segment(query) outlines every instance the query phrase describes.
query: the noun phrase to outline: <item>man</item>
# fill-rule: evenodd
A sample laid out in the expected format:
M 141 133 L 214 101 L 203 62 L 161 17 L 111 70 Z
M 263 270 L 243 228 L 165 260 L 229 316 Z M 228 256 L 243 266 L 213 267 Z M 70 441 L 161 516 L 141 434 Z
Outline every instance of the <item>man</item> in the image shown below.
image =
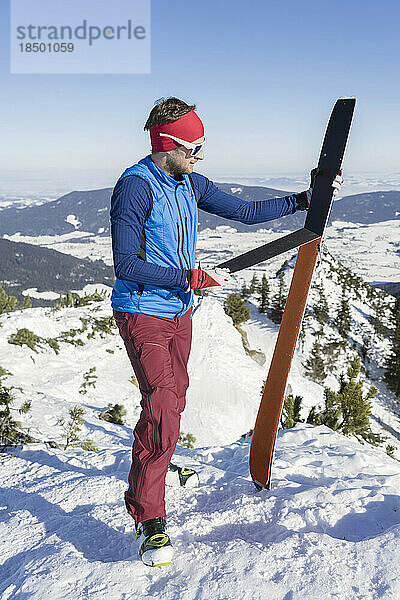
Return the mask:
M 125 496 L 127 510 L 135 520 L 140 548 L 139 553 L 144 563 L 151 566 L 172 563 L 172 544 L 166 532 L 165 493 L 165 479 L 179 435 L 180 416 L 185 406 L 185 396 L 189 382 L 187 370 L 191 341 L 193 290 L 221 284 L 213 273 L 194 268 L 199 208 L 210 213 L 249 224 L 262 223 L 308 208 L 311 190 L 265 201 L 247 202 L 222 192 L 205 176 L 192 172 L 196 163 L 204 158 L 203 146 L 205 141 L 203 124 L 195 111 L 195 105 L 189 105 L 176 97 L 157 102 L 151 111 L 144 128 L 150 132 L 152 152 L 122 174 L 115 186 L 111 202 L 112 241 L 116 281 L 112 295 L 113 313 L 139 384 L 142 411 L 135 429 L 128 489 Z M 171 464 L 170 469 L 179 474 L 181 484 L 198 476 L 191 470 L 184 472 Z

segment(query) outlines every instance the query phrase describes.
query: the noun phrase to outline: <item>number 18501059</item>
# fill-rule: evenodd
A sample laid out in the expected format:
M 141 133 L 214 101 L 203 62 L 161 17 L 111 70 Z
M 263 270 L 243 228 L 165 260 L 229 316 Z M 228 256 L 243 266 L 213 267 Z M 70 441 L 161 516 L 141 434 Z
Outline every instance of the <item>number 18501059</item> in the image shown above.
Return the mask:
M 63 53 L 68 52 L 74 52 L 74 43 L 60 43 L 56 42 L 52 43 L 34 43 L 20 43 L 19 46 L 21 52 L 35 52 L 33 53 L 42 52 L 52 52 L 56 53 L 61 52 Z

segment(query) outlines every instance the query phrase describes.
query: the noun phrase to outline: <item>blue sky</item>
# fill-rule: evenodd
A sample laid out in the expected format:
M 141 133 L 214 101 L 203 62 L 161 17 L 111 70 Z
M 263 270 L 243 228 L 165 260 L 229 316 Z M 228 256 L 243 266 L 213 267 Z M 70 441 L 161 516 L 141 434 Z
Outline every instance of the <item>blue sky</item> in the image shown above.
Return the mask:
M 400 134 L 398 107 L 400 94 L 398 26 L 400 14 L 399 3 L 393 0 L 299 1 L 232 0 L 191 2 L 187 0 L 152 0 L 152 69 L 150 75 L 10 75 L 9 70 L 9 1 L 1 0 L 0 59 L 0 80 L 1 174 L 10 177 L 23 170 L 23 177 L 37 177 L 80 189 L 110 185 L 122 170 L 148 153 L 149 143 L 142 126 L 156 98 L 176 95 L 196 105 L 206 127 L 206 159 L 199 170 L 211 177 L 266 177 L 273 174 L 306 173 L 316 162 L 326 122 L 335 98 L 346 95 L 357 95 L 356 115 L 345 164 L 345 171 L 372 171 L 384 173 L 399 170 Z

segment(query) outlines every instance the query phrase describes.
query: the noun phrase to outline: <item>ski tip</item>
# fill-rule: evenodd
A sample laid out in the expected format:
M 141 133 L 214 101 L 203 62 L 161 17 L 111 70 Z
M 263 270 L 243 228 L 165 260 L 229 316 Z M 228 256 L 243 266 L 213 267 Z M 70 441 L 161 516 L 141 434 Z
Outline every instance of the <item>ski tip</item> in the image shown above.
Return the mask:
M 254 484 L 258 491 L 262 491 L 260 490 L 265 489 L 265 486 L 253 478 L 252 479 L 252 480 Z

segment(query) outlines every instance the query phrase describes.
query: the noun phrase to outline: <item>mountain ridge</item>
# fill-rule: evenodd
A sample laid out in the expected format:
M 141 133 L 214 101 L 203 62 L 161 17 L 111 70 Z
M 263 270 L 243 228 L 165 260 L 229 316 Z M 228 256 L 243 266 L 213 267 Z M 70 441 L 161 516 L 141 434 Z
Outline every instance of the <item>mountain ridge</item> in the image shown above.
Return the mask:
M 0 236 L 12 235 L 18 232 L 24 235 L 38 236 L 43 235 L 58 235 L 79 230 L 103 236 L 110 236 L 109 210 L 112 188 L 104 188 L 97 190 L 73 191 L 45 204 L 20 208 L 11 207 L 1 210 Z M 371 192 L 347 196 L 334 202 L 330 222 L 336 220 L 367 224 L 396 219 L 400 219 L 400 191 L 393 190 L 384 192 Z M 304 212 L 299 212 L 264 224 L 247 225 L 199 210 L 199 231 L 208 228 L 214 229 L 220 225 L 228 225 L 240 231 L 256 231 L 263 226 L 276 231 L 283 229 L 293 230 L 302 226 L 304 222 Z M 218 187 L 223 191 L 234 195 L 247 201 L 267 199 L 284 196 L 292 193 L 261 186 L 248 186 L 232 183 L 217 183 Z

